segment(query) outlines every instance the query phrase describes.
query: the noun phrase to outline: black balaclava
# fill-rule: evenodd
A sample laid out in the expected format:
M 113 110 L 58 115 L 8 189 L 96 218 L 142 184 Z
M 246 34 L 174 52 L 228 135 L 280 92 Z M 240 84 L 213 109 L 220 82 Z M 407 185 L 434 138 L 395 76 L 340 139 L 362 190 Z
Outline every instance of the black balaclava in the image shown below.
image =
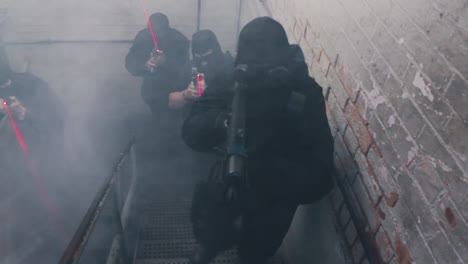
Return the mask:
M 168 18 L 165 14 L 161 13 L 155 13 L 150 16 L 150 21 L 154 30 L 157 35 L 163 35 L 169 31 L 170 30 L 170 26 Z
M 269 64 L 273 66 L 286 65 L 290 46 L 285 30 L 280 23 L 269 17 L 259 17 L 248 23 L 241 31 L 239 37 L 237 55 L 235 64 Z
M 207 30 L 202 30 L 192 35 L 192 54 L 195 68 L 196 66 L 199 72 L 204 73 L 209 77 L 209 75 L 214 75 L 221 66 L 223 57 L 223 53 L 220 45 L 218 40 L 216 36 L 213 31 Z M 194 55 L 196 54 L 202 54 L 206 53 L 209 49 L 213 50 L 213 54 L 199 58 Z
M 222 53 L 221 48 L 221 47 L 215 34 L 215 33 L 210 30 L 202 30 L 193 34 L 192 39 L 192 54 L 196 53 L 201 54 L 205 53 L 210 49 L 212 49 L 214 53 L 218 54 Z

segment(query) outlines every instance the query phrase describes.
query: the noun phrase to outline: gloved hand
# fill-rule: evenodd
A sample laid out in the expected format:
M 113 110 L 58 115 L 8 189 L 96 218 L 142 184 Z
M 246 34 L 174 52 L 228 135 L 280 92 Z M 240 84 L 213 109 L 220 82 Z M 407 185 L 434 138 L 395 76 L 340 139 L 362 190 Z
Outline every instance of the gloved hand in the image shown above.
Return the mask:
M 184 98 L 185 99 L 191 101 L 198 99 L 200 96 L 198 91 L 193 82 L 190 82 L 189 86 L 183 91 L 182 91 Z
M 23 120 L 26 118 L 27 112 L 27 108 L 14 96 L 10 96 L 8 101 L 7 101 L 9 109 L 10 109 L 14 117 L 18 119 L 19 120 Z M 5 104 L 5 100 L 0 98 L 0 111 L 6 114 L 7 112 Z
M 160 50 L 159 52 L 153 51 L 152 53 L 151 51 L 150 57 L 147 61 L 145 65 L 146 69 L 152 73 L 160 66 L 164 63 L 165 63 L 166 59 L 165 55 Z

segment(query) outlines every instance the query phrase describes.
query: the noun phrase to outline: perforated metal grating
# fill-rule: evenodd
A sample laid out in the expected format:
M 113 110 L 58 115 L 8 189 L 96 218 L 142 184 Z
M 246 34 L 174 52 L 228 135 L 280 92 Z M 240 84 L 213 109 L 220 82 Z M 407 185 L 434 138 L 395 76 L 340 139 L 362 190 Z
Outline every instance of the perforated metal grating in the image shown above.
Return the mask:
M 188 259 L 193 253 L 197 246 L 196 242 L 193 236 L 190 220 L 190 199 L 187 199 L 187 192 L 184 192 L 185 196 L 175 196 L 155 197 L 154 202 L 150 202 L 143 206 L 143 214 L 141 220 L 141 226 L 139 234 L 139 246 L 137 252 L 137 260 L 133 263 L 138 264 L 189 264 Z M 222 254 L 210 263 L 212 264 L 239 264 L 235 250 L 230 250 Z M 278 256 L 272 260 L 269 264 L 285 264 Z
M 160 227 L 175 227 L 179 226 L 190 225 L 190 221 L 189 216 L 188 214 L 174 215 L 160 214 L 162 215 L 152 214 L 144 218 L 144 226 L 147 227 L 155 226 Z
M 188 258 L 192 253 L 195 250 L 196 244 L 195 240 L 191 239 L 183 239 L 181 240 L 170 240 L 148 241 L 142 241 L 140 246 L 142 250 L 138 256 L 138 258 L 149 259 L 156 259 L 160 258 L 164 259 L 179 258 Z
M 186 224 L 182 225 L 160 226 L 159 225 L 153 226 L 147 226 L 143 228 L 140 232 L 140 239 L 145 240 L 164 240 L 177 239 L 175 240 L 185 239 L 192 235 L 192 228 L 190 224 Z
M 155 259 L 138 260 L 134 263 L 136 264 L 189 264 L 189 260 L 185 258 L 178 258 L 176 259 Z M 236 256 L 219 256 L 214 260 L 209 264 L 241 264 L 238 260 Z M 280 257 L 276 257 L 272 260 L 267 264 L 285 264 L 285 263 Z

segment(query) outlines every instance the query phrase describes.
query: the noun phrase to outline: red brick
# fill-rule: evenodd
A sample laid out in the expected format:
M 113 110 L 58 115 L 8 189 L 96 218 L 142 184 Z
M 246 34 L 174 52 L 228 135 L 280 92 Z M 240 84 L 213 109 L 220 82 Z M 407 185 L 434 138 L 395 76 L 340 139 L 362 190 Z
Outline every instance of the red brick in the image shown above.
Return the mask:
M 348 182 L 351 183 L 353 182 L 355 177 L 358 172 L 358 169 L 356 164 L 353 158 L 348 150 L 345 145 L 342 137 L 339 133 L 335 138 L 335 152 L 338 156 L 341 162 L 341 166 L 342 166 L 345 174 L 346 174 Z
M 338 124 L 337 124 L 333 115 L 330 110 L 330 107 L 328 103 L 327 104 L 326 110 L 327 112 L 327 116 L 331 132 L 332 136 L 335 137 L 337 132 L 339 131 Z
M 340 108 L 337 102 L 336 103 L 336 98 L 332 91 L 329 95 L 328 99 L 330 106 L 330 111 L 332 114 L 338 126 L 340 133 L 344 133 L 347 126 L 347 121 L 342 110 Z
M 356 137 L 354 133 L 350 128 L 349 125 L 345 132 L 344 139 L 345 139 L 345 143 L 352 156 L 355 154 L 359 147 L 359 144 Z
M 383 193 L 383 196 L 388 206 L 393 207 L 398 199 L 399 193 L 398 188 L 392 177 L 389 174 L 387 167 L 382 158 L 378 152 L 375 146 L 370 149 L 367 158 L 372 169 L 379 185 Z
M 379 229 L 376 235 L 376 241 L 379 247 L 380 252 L 380 256 L 381 256 L 383 261 L 386 263 L 392 259 L 394 255 L 394 251 L 391 244 L 386 235 L 383 229 Z
M 330 67 L 327 77 L 327 79 L 330 85 L 331 89 L 336 97 L 337 101 L 338 102 L 341 109 L 344 109 L 348 101 L 348 95 L 345 90 L 343 84 L 339 78 L 334 68 Z
M 314 31 L 314 27 L 311 26 L 311 23 L 308 19 L 306 23 L 306 28 L 304 32 L 304 38 L 301 44 L 302 44 L 303 47 L 304 45 L 308 46 L 311 50 L 315 59 L 318 61 L 320 53 L 322 49 L 322 48 L 318 39 L 318 33 Z
M 292 32 L 293 35 L 295 39 L 296 43 L 301 44 L 301 41 L 304 35 L 304 31 L 306 26 L 305 20 L 304 22 L 302 18 L 297 18 L 296 16 L 294 26 Z
M 343 86 L 346 92 L 350 99 L 353 103 L 356 101 L 358 92 L 358 86 L 351 72 L 347 66 L 344 63 L 343 59 L 339 56 L 338 55 L 337 64 L 335 65 L 335 69 L 339 78 L 343 84 Z
M 379 221 L 376 213 L 374 210 L 374 204 L 369 197 L 366 188 L 366 186 L 359 175 L 356 180 L 356 181 L 353 185 L 353 192 L 359 203 L 360 208 L 362 211 L 369 225 L 368 228 L 371 233 L 374 233 L 379 225 Z
M 353 130 L 358 139 L 359 145 L 360 143 L 360 148 L 363 153 L 366 153 L 372 143 L 372 138 L 365 124 L 362 120 L 356 108 L 352 104 L 348 104 L 345 109 L 345 116 Z
M 396 263 L 405 264 L 409 264 L 413 263 L 413 260 L 411 256 L 408 248 L 403 243 L 399 237 L 395 242 L 395 256 L 394 260 L 399 262 L 394 262 Z
M 398 236 L 396 226 L 395 219 L 391 210 L 385 203 L 380 203 L 376 209 L 380 220 L 381 227 L 384 231 L 391 242 L 396 241 Z
M 331 63 L 330 60 L 325 52 L 325 50 L 322 50 L 319 57 L 319 61 L 321 68 L 324 73 L 325 77 L 326 76 L 328 75 L 328 71 L 330 67 Z
M 365 124 L 367 125 L 373 111 L 368 106 L 368 100 L 365 95 L 361 88 L 360 90 L 354 105 L 356 108 L 364 123 Z
M 313 60 L 310 65 L 309 69 L 309 73 L 315 80 L 320 86 L 326 89 L 329 87 L 328 81 L 321 67 L 320 63 L 314 60 Z
M 373 206 L 377 204 L 380 200 L 382 198 L 381 191 L 377 182 L 376 182 L 374 174 L 364 154 L 363 154 L 359 152 L 357 153 L 356 154 L 355 159 L 358 165 L 362 182 L 365 187 L 371 201 L 372 205 Z

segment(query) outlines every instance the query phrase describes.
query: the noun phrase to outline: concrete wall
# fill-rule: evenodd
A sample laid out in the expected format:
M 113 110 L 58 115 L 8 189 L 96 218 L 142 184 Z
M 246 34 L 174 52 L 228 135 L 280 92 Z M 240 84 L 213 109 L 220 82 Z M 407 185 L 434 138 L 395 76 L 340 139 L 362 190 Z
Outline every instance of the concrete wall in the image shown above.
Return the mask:
M 201 15 L 200 28 L 213 30 L 216 34 L 221 44 L 223 49 L 228 50 L 233 54 L 235 53 L 237 41 L 237 34 L 236 36 L 239 13 L 239 6 L 240 0 L 201 0 Z
M 367 0 L 346 1 L 342 0 L 295 0 L 289 1 L 263 0 L 264 10 L 284 24 L 292 41 L 302 46 L 310 66 L 310 73 L 323 86 L 336 145 L 336 161 L 339 181 L 345 193 L 336 192 L 332 198 L 337 217 L 346 235 L 355 263 L 369 263 L 363 255 L 363 245 L 357 235 L 356 222 L 350 221 L 349 207 L 343 203 L 344 199 L 355 204 L 358 217 L 364 220 L 366 236 L 378 252 L 381 263 L 466 263 L 468 259 L 466 248 L 468 241 L 468 189 L 467 128 L 468 117 L 466 109 L 468 65 L 467 60 L 467 2 L 462 0 L 383 0 L 379 1 Z

